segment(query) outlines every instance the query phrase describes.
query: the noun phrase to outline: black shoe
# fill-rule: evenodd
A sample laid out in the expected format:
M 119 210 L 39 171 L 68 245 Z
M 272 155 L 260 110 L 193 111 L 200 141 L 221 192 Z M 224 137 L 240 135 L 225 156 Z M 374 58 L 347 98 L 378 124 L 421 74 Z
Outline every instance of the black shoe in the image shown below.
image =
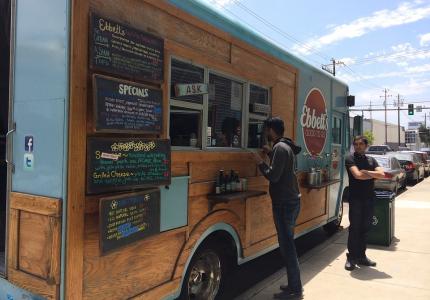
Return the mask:
M 350 271 L 354 270 L 356 266 L 355 267 L 355 262 L 351 260 L 347 259 L 346 263 L 345 264 L 345 269 L 349 271 Z
M 273 297 L 275 299 L 303 299 L 303 291 L 298 292 L 294 292 L 289 290 L 285 291 L 285 290 L 279 293 L 274 294 Z
M 376 262 L 371 260 L 367 257 L 365 257 L 360 259 L 359 259 L 357 263 L 360 265 L 374 267 L 376 266 Z

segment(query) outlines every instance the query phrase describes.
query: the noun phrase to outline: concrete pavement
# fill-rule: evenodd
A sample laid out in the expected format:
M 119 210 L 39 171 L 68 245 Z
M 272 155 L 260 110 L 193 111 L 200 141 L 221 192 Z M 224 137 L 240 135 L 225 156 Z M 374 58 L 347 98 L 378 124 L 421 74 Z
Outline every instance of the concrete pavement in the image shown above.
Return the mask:
M 346 299 L 350 300 L 359 299 L 377 299 L 404 300 L 421 299 L 430 300 L 430 177 L 400 194 L 395 201 L 395 238 L 390 247 L 375 246 L 369 245 L 367 255 L 378 263 L 376 268 L 362 267 L 350 272 L 344 269 L 346 254 L 347 229 L 338 233 L 322 244 L 300 257 L 300 264 L 304 289 L 304 299 Z M 241 300 L 261 300 L 272 299 L 273 294 L 279 291 L 279 285 L 286 282 L 286 274 L 284 269 L 259 283 L 236 299 Z M 349 225 L 346 214 L 342 223 L 345 228 Z

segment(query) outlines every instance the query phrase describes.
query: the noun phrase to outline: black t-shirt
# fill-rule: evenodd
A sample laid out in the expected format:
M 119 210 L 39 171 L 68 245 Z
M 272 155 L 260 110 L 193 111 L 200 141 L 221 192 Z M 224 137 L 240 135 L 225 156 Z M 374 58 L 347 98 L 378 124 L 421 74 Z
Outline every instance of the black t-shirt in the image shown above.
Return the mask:
M 379 166 L 375 158 L 364 155 L 360 155 L 355 153 L 352 155 L 348 155 L 345 160 L 345 166 L 347 170 L 349 178 L 349 199 L 358 198 L 369 198 L 373 197 L 374 193 L 374 179 L 363 180 L 359 180 L 354 177 L 349 169 L 353 166 L 357 166 L 358 170 L 365 170 L 374 171 Z

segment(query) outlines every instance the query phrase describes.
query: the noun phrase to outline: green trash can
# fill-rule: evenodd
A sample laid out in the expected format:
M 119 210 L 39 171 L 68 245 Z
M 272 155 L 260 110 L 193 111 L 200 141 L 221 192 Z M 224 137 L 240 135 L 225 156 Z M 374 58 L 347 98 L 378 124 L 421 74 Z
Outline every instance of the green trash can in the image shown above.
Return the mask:
M 375 191 L 375 201 L 374 214 L 372 219 L 371 228 L 368 235 L 368 244 L 373 244 L 377 245 L 390 246 L 394 236 L 395 222 L 395 194 L 391 192 L 385 191 Z

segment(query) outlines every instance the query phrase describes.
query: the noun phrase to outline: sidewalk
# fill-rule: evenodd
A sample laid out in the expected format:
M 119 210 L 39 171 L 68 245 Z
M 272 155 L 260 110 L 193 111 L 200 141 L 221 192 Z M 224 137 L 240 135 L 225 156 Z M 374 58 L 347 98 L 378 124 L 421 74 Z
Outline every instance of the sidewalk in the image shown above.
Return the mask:
M 369 246 L 367 255 L 378 263 L 376 268 L 362 267 L 350 272 L 344 269 L 346 254 L 346 244 L 348 233 L 348 216 L 344 215 L 343 227 L 347 228 L 338 233 L 324 243 L 313 249 L 300 258 L 302 281 L 304 285 L 304 299 L 346 299 L 350 300 L 377 299 L 399 299 L 404 300 L 421 299 L 430 300 L 430 177 L 404 192 L 395 199 L 395 239 L 390 247 Z M 286 273 L 283 269 L 258 284 L 240 296 L 236 300 L 263 300 L 272 299 L 273 294 L 279 292 L 279 285 L 286 282 Z

